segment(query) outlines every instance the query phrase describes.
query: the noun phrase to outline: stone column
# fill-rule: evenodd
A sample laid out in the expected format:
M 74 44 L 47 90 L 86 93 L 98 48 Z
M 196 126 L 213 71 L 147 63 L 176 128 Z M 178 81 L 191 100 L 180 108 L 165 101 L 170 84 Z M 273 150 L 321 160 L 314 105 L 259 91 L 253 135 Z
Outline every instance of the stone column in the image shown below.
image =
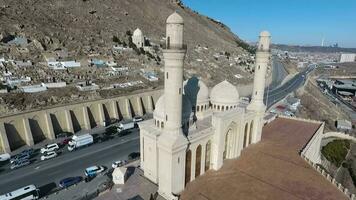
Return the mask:
M 191 162 L 191 180 L 192 182 L 195 178 L 195 174 L 196 158 L 196 148 L 192 149 L 191 150 L 192 155 Z
M 44 113 L 44 117 L 46 126 L 47 134 L 47 138 L 51 140 L 55 139 L 55 135 L 52 122 L 51 118 L 49 113 L 45 112 Z
M 89 117 L 88 113 L 88 109 L 87 106 L 83 106 L 82 109 L 83 117 L 84 127 L 86 130 L 90 130 L 91 128 Z
M 68 132 L 70 132 L 74 133 L 73 123 L 72 120 L 70 113 L 68 109 L 64 110 L 64 111 L 66 122 L 66 126 L 68 127 L 66 127 Z
M 205 166 L 206 152 L 206 144 L 202 145 L 201 160 L 201 168 L 200 175 L 204 174 L 205 172 Z
M 25 143 L 29 146 L 33 146 L 34 144 L 34 142 L 32 134 L 30 127 L 28 118 L 24 118 L 26 117 L 22 118 L 23 122 L 24 131 L 25 137 Z
M 0 122 L 0 138 L 2 149 L 5 153 L 10 153 L 11 151 L 10 145 L 8 139 L 6 132 L 6 130 L 3 122 Z
M 103 106 L 103 104 L 99 103 L 98 104 L 98 112 L 99 122 L 100 120 L 99 124 L 102 126 L 105 126 L 106 125 L 104 113 Z
M 115 119 L 119 119 L 119 115 L 118 111 L 117 104 L 116 100 L 112 100 L 114 101 L 111 101 L 111 107 L 113 115 L 113 116 Z
M 125 99 L 125 106 L 126 114 L 127 118 L 131 118 L 130 119 L 132 118 L 132 114 L 130 104 L 129 99 Z
M 141 97 L 137 96 L 139 97 L 136 97 L 137 104 L 138 108 L 138 113 L 137 114 L 141 116 L 143 116 L 144 112 L 143 114 L 143 106 L 141 101 Z
M 147 98 L 148 101 L 146 110 L 148 113 L 152 113 L 153 111 L 153 107 L 152 96 L 150 95 L 148 95 Z

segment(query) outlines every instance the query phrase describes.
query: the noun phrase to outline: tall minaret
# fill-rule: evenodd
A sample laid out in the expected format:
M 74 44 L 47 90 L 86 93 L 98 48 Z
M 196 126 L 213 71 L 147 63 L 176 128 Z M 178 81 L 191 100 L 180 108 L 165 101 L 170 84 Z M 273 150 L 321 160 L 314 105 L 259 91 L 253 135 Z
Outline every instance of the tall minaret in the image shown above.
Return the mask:
M 186 51 L 185 45 L 183 43 L 183 25 L 184 23 L 182 17 L 175 12 L 169 16 L 166 22 L 166 48 L 163 52 L 164 59 L 165 63 L 165 79 L 164 84 L 165 112 L 165 122 L 164 127 L 165 131 L 175 136 L 182 133 L 182 97 L 183 75 L 183 68 Z
M 270 59 L 270 42 L 271 38 L 270 33 L 266 31 L 262 31 L 260 34 L 259 39 L 256 55 L 255 73 L 254 78 L 254 86 L 252 95 L 252 99 L 250 103 L 247 108 L 247 110 L 255 112 L 255 118 L 253 122 L 252 133 L 252 143 L 256 143 L 261 139 L 261 135 L 263 123 L 264 113 L 265 115 L 266 106 L 263 101 L 264 95 L 266 77 L 267 67 L 269 63 Z
M 184 190 L 185 184 L 185 159 L 188 142 L 182 130 L 182 106 L 183 68 L 186 51 L 186 47 L 183 43 L 183 18 L 176 13 L 174 13 L 168 17 L 166 28 L 166 47 L 163 51 L 165 66 L 164 98 L 165 110 L 164 128 L 158 138 L 158 186 L 158 193 L 166 199 L 177 199 L 177 194 Z

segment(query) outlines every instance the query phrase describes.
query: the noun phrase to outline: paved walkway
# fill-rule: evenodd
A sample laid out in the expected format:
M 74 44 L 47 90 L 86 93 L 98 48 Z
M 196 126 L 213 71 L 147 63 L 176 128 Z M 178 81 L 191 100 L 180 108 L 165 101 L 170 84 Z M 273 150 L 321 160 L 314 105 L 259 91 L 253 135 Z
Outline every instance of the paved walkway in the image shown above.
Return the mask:
M 319 127 L 319 124 L 311 123 L 289 119 L 278 118 L 263 128 L 263 132 L 262 141 L 245 149 L 240 157 L 234 160 L 226 160 L 222 168 L 217 171 L 210 171 L 188 184 L 186 189 L 182 194 L 181 199 L 186 200 L 205 200 L 209 199 L 213 200 L 217 199 L 232 200 L 240 199 L 243 200 L 305 200 L 309 199 L 320 200 L 347 200 L 346 196 L 301 158 L 298 153 L 313 135 Z

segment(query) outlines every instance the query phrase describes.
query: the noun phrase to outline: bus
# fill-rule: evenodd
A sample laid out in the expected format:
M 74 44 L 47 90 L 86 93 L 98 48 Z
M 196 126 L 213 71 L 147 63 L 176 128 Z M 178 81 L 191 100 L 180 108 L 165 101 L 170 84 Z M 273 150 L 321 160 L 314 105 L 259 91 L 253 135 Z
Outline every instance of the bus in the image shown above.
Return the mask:
M 32 200 L 39 199 L 39 189 L 37 189 L 35 185 L 29 185 L 11 192 L 5 194 L 0 196 L 0 200 Z

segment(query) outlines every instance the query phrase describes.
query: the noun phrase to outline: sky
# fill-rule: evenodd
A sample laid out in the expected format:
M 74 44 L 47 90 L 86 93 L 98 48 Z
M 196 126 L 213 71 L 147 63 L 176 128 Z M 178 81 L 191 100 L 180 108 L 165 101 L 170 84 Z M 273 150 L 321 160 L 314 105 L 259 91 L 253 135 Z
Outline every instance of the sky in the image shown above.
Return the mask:
M 352 47 L 356 48 L 356 0 L 183 0 L 184 4 L 192 9 L 197 11 L 202 14 L 213 18 L 222 22 L 231 28 L 232 31 L 242 39 L 251 42 L 257 41 L 258 33 L 263 30 L 267 30 L 271 33 L 273 43 L 284 44 L 307 45 L 321 45 L 322 38 L 325 37 L 325 45 L 331 45 L 337 43 L 342 47 Z

